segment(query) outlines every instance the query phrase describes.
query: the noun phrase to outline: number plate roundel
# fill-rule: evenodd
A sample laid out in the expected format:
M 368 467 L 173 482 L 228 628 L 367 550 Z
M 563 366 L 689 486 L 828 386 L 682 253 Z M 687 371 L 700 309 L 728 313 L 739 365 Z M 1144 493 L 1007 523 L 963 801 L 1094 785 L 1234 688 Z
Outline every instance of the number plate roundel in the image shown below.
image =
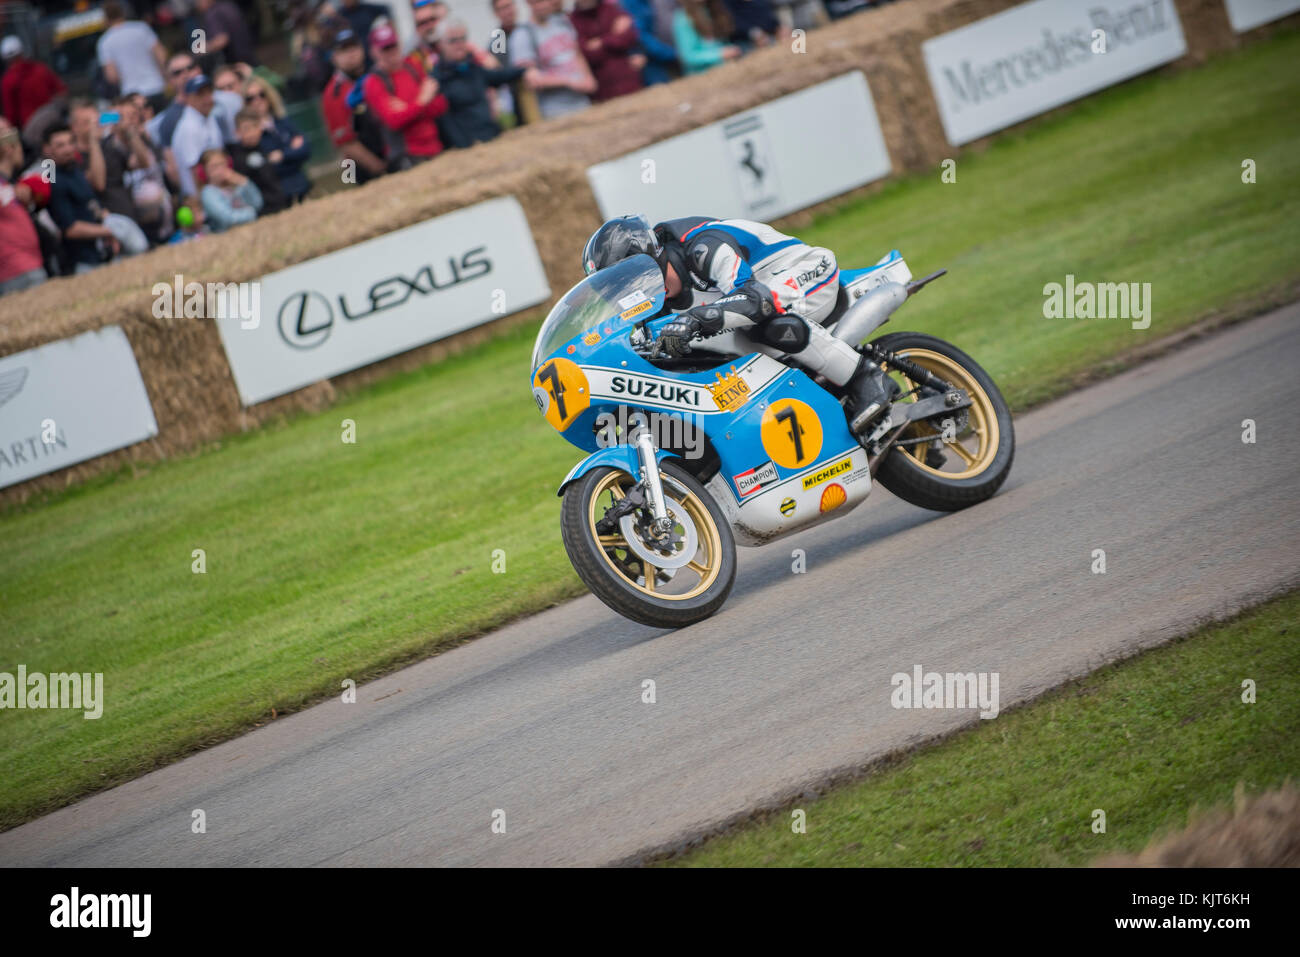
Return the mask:
M 796 399 L 786 398 L 774 401 L 765 411 L 760 424 L 761 442 L 767 454 L 777 465 L 789 469 L 801 468 L 815 461 L 820 454 L 823 442 L 823 430 L 818 416 L 814 409 L 806 403 Z
M 533 379 L 534 398 L 547 421 L 558 431 L 563 431 L 584 411 L 590 406 L 590 387 L 585 375 L 577 364 L 568 359 L 558 357 L 548 360 L 539 367 Z

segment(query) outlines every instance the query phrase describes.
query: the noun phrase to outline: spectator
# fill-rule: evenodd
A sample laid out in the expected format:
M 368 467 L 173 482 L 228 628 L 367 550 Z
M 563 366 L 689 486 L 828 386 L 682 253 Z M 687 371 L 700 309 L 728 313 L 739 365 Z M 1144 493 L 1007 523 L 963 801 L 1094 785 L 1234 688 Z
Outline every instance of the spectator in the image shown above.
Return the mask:
M 79 163 L 90 185 L 97 195 L 105 190 L 107 182 L 105 164 L 100 142 L 100 133 L 99 124 L 100 114 L 94 103 L 87 99 L 79 98 L 69 104 L 69 126 L 74 135 L 74 142 L 79 154 Z
M 370 33 L 370 47 L 377 68 L 361 82 L 365 104 L 386 128 L 386 161 L 388 170 L 403 169 L 436 156 L 443 149 L 435 120 L 449 109 L 446 98 L 439 93 L 438 84 L 432 77 L 424 76 L 403 58 L 395 30 L 388 23 L 382 23 Z
M 263 198 L 251 179 L 233 170 L 229 157 L 221 149 L 210 149 L 203 153 L 201 165 L 206 182 L 201 192 L 202 207 L 211 230 L 215 232 L 222 232 L 236 225 L 252 222 L 256 218 L 263 204 Z
M 153 30 L 146 24 L 138 20 L 127 20 L 124 6 L 120 0 L 107 0 L 102 9 L 108 26 L 97 42 L 97 58 L 109 83 L 117 88 L 120 94 L 140 93 L 151 99 L 156 110 L 165 108 L 164 79 L 162 69 L 167 61 L 166 52 Z
M 146 251 L 149 243 L 140 229 L 131 219 L 105 211 L 96 198 L 93 190 L 78 162 L 77 146 L 69 126 L 57 124 L 45 130 L 44 154 L 54 162 L 54 175 L 50 184 L 50 214 L 59 229 L 76 274 L 92 270 L 121 251 L 129 255 Z
M 540 118 L 548 119 L 579 111 L 590 105 L 589 94 L 596 92 L 596 82 L 579 48 L 578 36 L 572 24 L 561 11 L 560 0 L 528 0 L 532 19 L 520 25 L 511 36 L 511 65 L 536 68 L 526 86 L 535 92 Z
M 242 102 L 242 90 L 246 79 L 234 65 L 226 64 L 215 70 L 212 77 L 213 81 L 214 91 L 235 93 L 240 96 Z
M 525 72 L 525 68 L 517 67 L 484 68 L 471 54 L 468 39 L 468 28 L 462 20 L 445 20 L 439 28 L 439 56 L 433 75 L 449 105 L 448 110 L 440 119 L 439 125 L 448 146 L 462 148 L 493 139 L 501 132 L 493 116 L 489 97 L 490 87 L 518 80 Z
M 806 31 L 826 25 L 830 19 L 822 0 L 771 0 L 775 13 L 783 28 L 787 33 L 792 27 Z
M 570 17 L 581 43 L 581 49 L 596 79 L 597 87 L 593 99 L 598 102 L 634 92 L 643 87 L 640 71 L 647 61 L 645 55 L 637 52 L 639 33 L 631 18 L 617 0 L 577 0 Z
M 619 0 L 637 27 L 640 38 L 640 49 L 646 58 L 646 63 L 642 69 L 642 76 L 645 84 L 650 85 L 667 82 L 678 75 L 678 58 L 675 44 L 673 23 L 678 6 L 677 0 Z
M 41 61 L 28 58 L 21 40 L 12 34 L 0 41 L 0 55 L 5 65 L 3 77 L 0 81 L 0 106 L 5 117 L 21 132 L 40 109 L 66 93 L 66 86 L 50 68 Z
M 363 104 L 360 108 L 363 114 L 357 116 L 346 100 L 364 69 L 363 43 L 350 29 L 344 29 L 336 35 L 332 61 L 335 71 L 322 94 L 322 113 L 333 144 L 345 158 L 354 164 L 355 182 L 360 184 L 380 175 L 385 171 L 383 134 Z M 368 133 L 360 136 L 359 126 Z
M 269 149 L 266 141 L 270 137 L 263 124 L 263 118 L 252 109 L 245 109 L 236 116 L 237 141 L 227 148 L 235 171 L 249 178 L 257 187 L 263 198 L 262 215 L 278 212 L 291 205 L 291 199 L 286 194 L 277 173 L 277 164 L 283 160 L 283 153 L 279 148 Z
M 283 103 L 275 89 L 260 77 L 254 75 L 244 87 L 244 108 L 259 117 L 263 128 L 260 148 L 271 160 L 282 191 L 290 204 L 301 202 L 311 188 L 311 182 L 302 170 L 311 153 L 310 142 L 287 117 Z
M 339 18 L 332 5 L 324 3 L 317 10 L 313 16 L 301 21 L 291 36 L 290 46 L 295 65 L 294 71 L 287 84 L 290 94 L 297 98 L 310 99 L 322 92 L 332 77 L 331 54 L 337 32 L 347 27 L 346 22 Z
M 142 125 L 142 129 L 147 129 L 147 127 L 152 121 L 155 115 L 155 111 L 147 98 L 140 94 L 132 94 L 128 97 L 137 107 Z
M 23 152 L 20 131 L 0 116 L 0 296 L 26 289 L 44 282 L 47 278 L 38 233 L 26 206 L 32 201 L 30 188 L 13 181 L 22 164 Z
M 498 19 L 498 27 L 492 31 L 489 44 L 490 51 L 498 57 L 501 64 L 508 65 L 512 63 L 510 56 L 510 37 L 518 27 L 516 0 L 492 0 L 494 12 Z M 501 114 L 512 113 L 517 124 L 525 123 L 524 111 L 521 106 L 527 96 L 532 96 L 533 120 L 537 120 L 535 95 L 523 89 L 521 81 L 516 81 L 496 91 L 500 94 L 499 110 Z
M 252 35 L 242 12 L 232 0 L 195 0 L 194 10 L 201 16 L 202 27 L 206 34 L 206 54 L 220 54 L 227 63 L 243 62 L 255 67 L 259 64 Z
M 422 74 L 431 74 L 438 59 L 438 33 L 439 25 L 447 16 L 448 8 L 444 0 L 418 0 L 414 5 L 414 21 L 417 37 L 417 44 L 407 58 Z
M 722 42 L 717 38 L 729 35 L 732 29 L 729 15 L 720 0 L 684 0 L 674 14 L 674 32 L 678 54 L 684 72 L 688 75 L 705 71 L 724 62 L 739 58 L 743 54 L 739 46 Z
M 181 194 L 196 193 L 195 169 L 200 163 L 203 153 L 211 149 L 221 149 L 225 140 L 216 115 L 212 83 L 207 76 L 200 74 L 189 79 L 185 85 L 186 105 L 174 132 L 171 148 L 174 155 Z
M 184 112 L 187 102 L 184 87 L 189 80 L 201 74 L 201 70 L 195 58 L 187 52 L 180 52 L 171 56 L 167 62 L 167 73 L 170 84 L 175 91 L 175 97 L 167 107 L 157 114 L 147 128 L 152 141 L 161 148 L 170 148 L 176 126 Z
M 493 41 L 490 45 L 491 51 L 501 56 L 504 62 L 509 62 L 510 56 L 510 38 L 518 27 L 518 12 L 515 0 L 492 0 L 492 8 L 498 20 L 499 35 L 495 29 L 493 35 Z M 498 38 L 502 45 L 497 45 Z
M 724 0 L 725 4 L 733 22 L 733 28 L 730 39 L 744 50 L 770 46 L 777 42 L 788 42 L 790 35 L 789 28 L 781 24 L 775 13 L 771 0 Z
M 148 139 L 138 102 L 144 102 L 141 94 L 132 94 L 118 99 L 114 105 L 118 118 L 111 131 L 101 142 L 101 152 L 105 162 L 106 185 L 101 198 L 108 211 L 125 215 L 136 221 L 154 242 L 164 239 L 170 230 L 171 204 L 165 184 L 160 160 Z
M 345 21 L 347 26 L 359 37 L 369 37 L 376 20 L 382 17 L 391 20 L 391 12 L 387 5 L 363 2 L 356 0 L 342 0 L 341 4 L 338 9 L 338 15 Z

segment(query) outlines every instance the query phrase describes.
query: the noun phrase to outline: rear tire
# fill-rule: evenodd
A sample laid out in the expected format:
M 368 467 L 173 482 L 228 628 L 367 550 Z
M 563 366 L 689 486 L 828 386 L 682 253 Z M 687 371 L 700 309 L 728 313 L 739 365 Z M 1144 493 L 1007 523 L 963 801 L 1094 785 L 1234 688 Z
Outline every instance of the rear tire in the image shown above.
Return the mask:
M 719 507 L 698 480 L 677 463 L 667 460 L 661 463 L 660 472 L 670 513 L 679 518 L 677 529 L 683 533 L 689 524 L 695 542 L 689 557 L 683 548 L 661 554 L 667 563 L 691 562 L 664 569 L 649 563 L 660 557 L 648 548 L 643 538 L 631 545 L 622 533 L 600 536 L 595 526 L 615 499 L 613 492 L 631 489 L 638 481 L 624 471 L 607 467 L 593 469 L 567 486 L 562 500 L 561 534 L 570 562 L 585 585 L 606 605 L 631 620 L 657 628 L 679 628 L 708 618 L 724 604 L 734 583 L 737 563 L 733 534 Z M 656 571 L 649 582 L 646 577 L 647 564 Z
M 889 491 L 913 505 L 937 511 L 957 511 L 991 498 L 1007 479 L 1014 457 L 1015 447 L 1014 427 L 1008 405 L 991 377 L 966 353 L 941 339 L 920 333 L 900 332 L 878 337 L 873 344 L 918 364 L 952 384 L 967 391 L 973 401 L 967 416 L 967 427 L 956 432 L 953 442 L 943 441 L 941 431 L 928 422 L 916 423 L 899 437 L 904 440 L 932 434 L 942 447 L 933 449 L 933 442 L 893 448 L 881 464 L 876 477 Z M 915 385 L 898 371 L 890 370 L 893 377 L 902 381 L 905 393 Z M 942 454 L 945 464 L 936 467 L 926 462 L 927 456 L 935 459 Z

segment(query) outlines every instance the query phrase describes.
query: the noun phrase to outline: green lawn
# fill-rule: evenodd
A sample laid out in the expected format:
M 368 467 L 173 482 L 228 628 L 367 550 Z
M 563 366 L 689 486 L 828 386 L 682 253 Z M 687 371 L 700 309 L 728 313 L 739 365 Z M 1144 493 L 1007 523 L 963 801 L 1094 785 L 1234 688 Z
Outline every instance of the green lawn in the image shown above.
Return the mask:
M 0 576 L 0 670 L 105 672 L 107 705 L 97 722 L 62 711 L 0 711 L 0 826 L 9 826 L 339 690 L 340 680 L 370 676 L 582 591 L 559 542 L 555 485 L 579 454 L 548 430 L 536 413 L 525 379 L 534 323 L 449 361 L 362 390 L 321 415 L 305 416 L 136 473 L 117 475 L 4 513 Z M 1114 89 L 959 161 L 957 184 L 942 184 L 937 173 L 900 180 L 819 220 L 803 236 L 835 249 L 845 265 L 872 262 L 892 245 L 903 250 L 917 275 L 945 265 L 953 273 L 927 289 L 889 327 L 921 329 L 951 339 L 980 358 L 1018 408 L 1060 392 L 1071 376 L 1210 314 L 1247 312 L 1279 299 L 1300 279 L 1300 139 L 1293 108 L 1300 97 L 1300 34 L 1292 31 L 1192 71 L 1145 78 Z M 1152 282 L 1156 317 L 1146 333 L 1121 320 L 1042 319 L 1042 287 L 1069 272 L 1084 280 Z M 1257 160 L 1259 184 L 1240 183 L 1241 159 Z M 357 444 L 339 440 L 344 418 L 357 422 Z M 191 572 L 193 549 L 206 550 L 206 575 Z M 505 574 L 491 571 L 495 549 L 505 552 Z
M 1251 793 L 1300 778 L 1300 593 L 1293 593 L 1231 621 L 1105 669 L 904 758 L 858 781 L 798 806 L 806 813 L 806 833 L 793 833 L 793 807 L 715 839 L 670 863 L 688 866 L 1083 866 L 1104 853 L 1138 851 L 1154 836 L 1187 825 L 1189 809 L 1229 803 L 1239 782 Z M 1256 682 L 1256 702 L 1244 704 L 1242 681 Z M 1094 810 L 1105 811 L 1105 833 L 1093 832 Z

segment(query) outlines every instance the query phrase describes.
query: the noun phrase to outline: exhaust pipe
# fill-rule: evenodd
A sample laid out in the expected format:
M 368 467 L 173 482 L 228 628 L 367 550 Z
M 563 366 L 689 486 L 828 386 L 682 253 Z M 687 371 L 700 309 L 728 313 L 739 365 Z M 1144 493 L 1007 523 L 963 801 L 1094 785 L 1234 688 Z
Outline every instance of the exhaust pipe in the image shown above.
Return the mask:
M 833 336 L 857 346 L 888 320 L 891 314 L 913 294 L 935 279 L 945 274 L 947 270 L 940 270 L 921 279 L 904 284 L 893 282 L 884 283 L 862 296 L 848 308 L 831 331 Z
M 859 345 L 880 326 L 884 324 L 893 312 L 907 300 L 908 292 L 905 286 L 896 282 L 887 282 L 865 294 L 848 308 L 832 330 L 832 335 L 855 346 Z

